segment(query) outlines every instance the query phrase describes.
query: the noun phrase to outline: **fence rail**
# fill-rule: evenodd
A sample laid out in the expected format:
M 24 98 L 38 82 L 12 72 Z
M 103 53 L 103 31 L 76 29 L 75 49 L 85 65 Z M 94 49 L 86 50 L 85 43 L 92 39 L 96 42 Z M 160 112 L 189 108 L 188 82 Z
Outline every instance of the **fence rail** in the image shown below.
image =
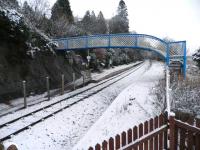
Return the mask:
M 181 121 L 174 118 L 175 117 L 170 117 L 170 150 L 177 150 L 175 149 L 184 150 L 186 149 L 191 150 L 200 150 L 200 119 L 191 119 L 186 122 Z
M 191 119 L 186 122 L 181 121 L 176 119 L 175 118 L 174 116 L 170 116 L 170 117 L 169 121 L 162 113 L 161 115 L 157 116 L 134 127 L 122 132 L 121 134 L 117 134 L 114 138 L 112 136 L 109 140 L 105 140 L 100 144 L 96 144 L 95 147 L 89 147 L 89 149 L 87 150 L 161 150 L 165 149 L 176 150 L 200 150 L 200 119 Z

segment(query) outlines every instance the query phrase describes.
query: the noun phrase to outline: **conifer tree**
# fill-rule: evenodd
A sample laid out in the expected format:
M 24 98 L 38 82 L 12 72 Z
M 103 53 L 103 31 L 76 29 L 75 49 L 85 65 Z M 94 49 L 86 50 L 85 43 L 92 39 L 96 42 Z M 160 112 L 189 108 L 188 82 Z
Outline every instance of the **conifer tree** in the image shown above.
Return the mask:
M 53 7 L 52 8 L 52 14 L 51 19 L 54 21 L 59 20 L 59 18 L 60 18 L 68 20 L 69 23 L 72 23 L 74 21 L 73 16 L 71 9 L 70 4 L 68 0 L 57 0 Z
M 102 12 L 100 11 L 97 18 L 97 32 L 96 33 L 106 34 L 107 32 L 107 26 L 106 21 L 104 17 Z
M 117 15 L 112 18 L 111 19 L 109 22 L 109 27 L 110 33 L 128 33 L 129 31 L 129 25 L 128 12 L 127 7 L 124 1 L 125 0 L 120 0 L 119 5 L 117 11 Z

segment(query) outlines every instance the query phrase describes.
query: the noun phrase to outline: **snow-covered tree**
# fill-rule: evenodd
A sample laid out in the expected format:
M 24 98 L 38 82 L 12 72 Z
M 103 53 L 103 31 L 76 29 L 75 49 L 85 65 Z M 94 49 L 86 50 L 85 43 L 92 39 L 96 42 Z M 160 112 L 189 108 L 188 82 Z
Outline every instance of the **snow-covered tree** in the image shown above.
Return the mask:
M 27 23 L 33 28 L 37 28 L 43 31 L 44 32 L 49 34 L 50 32 L 51 23 L 49 19 L 46 17 L 46 13 L 48 13 L 49 8 L 47 0 L 39 1 L 41 0 L 32 0 L 29 4 L 26 0 L 23 4 L 21 10 L 21 12 L 24 16 Z
M 200 69 L 200 47 L 194 55 L 193 53 L 193 60 L 197 62 L 197 65 Z

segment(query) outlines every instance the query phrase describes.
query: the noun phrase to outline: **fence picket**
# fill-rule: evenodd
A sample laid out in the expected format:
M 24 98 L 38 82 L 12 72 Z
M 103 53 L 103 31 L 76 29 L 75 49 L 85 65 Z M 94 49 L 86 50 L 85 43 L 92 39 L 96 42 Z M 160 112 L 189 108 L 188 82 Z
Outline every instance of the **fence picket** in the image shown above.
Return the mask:
M 196 118 L 196 125 L 199 129 L 200 127 L 200 118 Z
M 132 142 L 133 138 L 133 133 L 132 129 L 130 129 L 126 132 L 128 133 L 127 137 L 128 135 L 128 144 Z
M 159 135 L 159 150 L 163 150 L 164 149 L 163 144 L 163 133 L 162 131 Z M 164 117 L 162 113 L 159 117 L 159 126 L 160 128 L 163 124 L 164 126 Z
M 100 144 L 96 144 L 95 149 L 96 150 L 101 150 L 101 148 Z
M 91 148 L 90 146 L 88 150 L 93 150 L 92 146 Z
M 144 124 L 144 135 L 148 134 L 148 125 L 149 125 L 147 120 Z M 147 139 L 144 143 L 144 150 L 148 150 L 148 141 Z
M 195 142 L 196 150 L 199 150 L 200 148 L 200 141 L 199 143 L 200 139 L 200 134 L 197 134 L 195 138 Z M 200 118 L 196 118 L 196 127 L 200 128 Z
M 155 135 L 154 140 L 154 150 L 158 150 L 158 135 Z M 158 127 L 158 119 L 157 115 L 154 119 L 154 129 L 157 129 Z
M 138 138 L 138 127 L 136 125 L 133 129 L 133 141 L 137 140 Z M 132 148 L 135 150 L 137 150 L 137 148 L 138 146 L 136 146 Z
M 126 144 L 126 132 L 122 132 L 121 136 L 122 138 L 122 146 L 125 146 Z
M 120 144 L 120 135 L 116 135 L 115 138 L 115 145 L 116 149 L 119 149 L 121 147 Z
M 185 144 L 186 140 L 185 142 L 186 138 L 186 130 L 182 129 L 180 129 L 180 150 L 185 150 L 186 146 L 185 148 Z
M 190 131 L 188 131 L 188 149 L 191 150 L 193 149 L 194 142 L 193 141 L 193 133 Z
M 109 140 L 109 150 L 114 150 L 114 139 L 111 137 Z
M 143 124 L 140 124 L 139 127 L 139 138 L 143 136 Z M 139 150 L 143 150 L 143 143 L 140 143 L 139 146 Z
M 104 140 L 102 144 L 102 150 L 108 150 L 108 145 L 107 141 Z
M 196 150 L 200 150 L 200 141 L 199 143 L 200 139 L 200 134 L 197 134 L 195 138 L 195 148 Z
M 152 130 L 153 132 L 153 119 L 151 118 L 149 122 L 150 124 L 150 128 L 149 128 L 151 133 Z M 153 137 L 152 137 L 149 142 L 150 142 L 150 150 L 153 150 Z

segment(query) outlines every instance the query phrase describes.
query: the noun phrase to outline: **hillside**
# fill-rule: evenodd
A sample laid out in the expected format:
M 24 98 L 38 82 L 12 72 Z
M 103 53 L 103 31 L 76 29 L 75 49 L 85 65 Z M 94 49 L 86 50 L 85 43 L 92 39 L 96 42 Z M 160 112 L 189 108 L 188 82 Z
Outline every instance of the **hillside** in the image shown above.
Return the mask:
M 58 87 L 61 79 L 61 74 L 65 74 L 66 82 L 69 82 L 71 79 L 71 73 L 73 68 L 76 72 L 79 70 L 75 67 L 71 68 L 68 64 L 68 61 L 64 57 L 64 55 L 57 54 L 54 50 L 55 46 L 56 46 L 54 42 L 53 44 L 50 39 L 36 28 L 32 27 L 30 23 L 26 22 L 24 16 L 18 12 L 18 11 L 11 2 L 9 3 L 1 0 L 0 3 L 0 102 L 5 102 L 15 97 L 21 96 L 21 81 L 26 80 L 28 84 L 28 91 L 35 91 L 40 92 L 44 91 L 45 87 L 45 77 L 49 76 L 52 84 L 51 88 Z M 31 90 L 29 87 L 31 84 Z

